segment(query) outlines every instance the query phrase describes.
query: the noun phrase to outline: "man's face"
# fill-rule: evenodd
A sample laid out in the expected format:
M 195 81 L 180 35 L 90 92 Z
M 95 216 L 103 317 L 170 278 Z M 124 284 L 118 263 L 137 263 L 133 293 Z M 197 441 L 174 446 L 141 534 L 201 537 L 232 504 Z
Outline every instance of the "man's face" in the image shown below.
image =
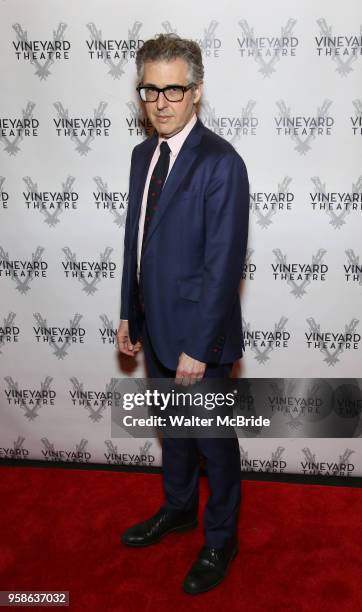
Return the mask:
M 202 86 L 201 84 L 185 92 L 183 100 L 179 102 L 169 102 L 161 92 L 156 102 L 149 102 L 145 103 L 147 115 L 153 126 L 162 137 L 169 137 L 181 131 L 195 112 L 195 104 L 199 101 L 202 91 Z M 189 84 L 188 71 L 188 66 L 185 60 L 177 58 L 169 62 L 164 61 L 150 62 L 144 62 L 143 86 L 154 86 L 161 88 L 171 85 L 181 85 L 185 86 Z

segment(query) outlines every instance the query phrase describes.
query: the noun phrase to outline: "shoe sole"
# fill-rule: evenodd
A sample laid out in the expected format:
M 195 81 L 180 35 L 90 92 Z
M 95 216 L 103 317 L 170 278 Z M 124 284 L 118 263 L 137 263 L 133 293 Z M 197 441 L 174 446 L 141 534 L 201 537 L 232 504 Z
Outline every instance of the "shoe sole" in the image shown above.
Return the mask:
M 228 573 L 232 560 L 237 556 L 238 552 L 238 548 L 233 552 L 222 577 L 216 582 L 212 585 L 204 589 L 196 591 L 189 589 L 183 585 L 183 591 L 189 594 L 195 595 L 200 594 L 207 592 L 211 590 L 217 586 L 224 580 Z
M 198 520 L 195 520 L 194 522 L 176 527 L 171 528 L 165 532 L 160 536 L 156 539 L 152 539 L 152 541 L 146 543 L 140 542 L 142 543 L 133 543 L 123 540 L 123 536 L 121 539 L 121 542 L 126 545 L 130 547 L 144 547 L 159 543 L 164 537 L 173 532 L 181 532 L 179 533 L 190 531 L 198 526 Z

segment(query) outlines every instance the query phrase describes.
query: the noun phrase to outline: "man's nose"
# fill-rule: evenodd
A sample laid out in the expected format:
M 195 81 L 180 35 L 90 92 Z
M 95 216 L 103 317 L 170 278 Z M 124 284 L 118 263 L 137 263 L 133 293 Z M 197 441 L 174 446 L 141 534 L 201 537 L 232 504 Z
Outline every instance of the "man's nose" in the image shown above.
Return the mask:
M 162 110 L 163 108 L 167 107 L 168 103 L 168 102 L 164 94 L 164 92 L 159 92 L 159 95 L 157 101 L 157 108 L 158 110 Z

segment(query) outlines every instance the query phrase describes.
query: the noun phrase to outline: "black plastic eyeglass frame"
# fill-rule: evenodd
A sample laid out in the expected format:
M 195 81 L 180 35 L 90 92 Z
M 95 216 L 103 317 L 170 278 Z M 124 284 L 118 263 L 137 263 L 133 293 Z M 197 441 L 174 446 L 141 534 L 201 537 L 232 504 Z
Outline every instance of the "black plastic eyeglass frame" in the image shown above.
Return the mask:
M 186 86 L 175 84 L 169 85 L 163 88 L 159 88 L 155 86 L 148 86 L 140 85 L 136 87 L 136 89 L 142 101 L 146 103 L 152 102 L 156 102 L 159 98 L 159 94 L 162 92 L 166 98 L 170 102 L 181 102 L 184 98 L 184 94 L 189 90 L 197 84 L 193 82 Z M 167 96 L 167 90 L 176 88 L 182 90 L 183 95 L 181 99 L 176 101 L 174 100 L 170 100 Z M 141 90 L 150 90 L 157 91 L 157 95 L 156 99 L 151 101 L 142 99 Z

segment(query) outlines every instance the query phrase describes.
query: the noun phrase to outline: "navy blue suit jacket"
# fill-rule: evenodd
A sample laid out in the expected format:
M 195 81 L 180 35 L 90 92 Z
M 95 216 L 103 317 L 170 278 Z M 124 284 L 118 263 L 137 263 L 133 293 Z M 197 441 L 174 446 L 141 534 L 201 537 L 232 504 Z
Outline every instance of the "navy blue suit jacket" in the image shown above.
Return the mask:
M 160 361 L 168 368 L 176 370 L 181 351 L 205 363 L 229 363 L 241 357 L 244 349 L 239 288 L 247 243 L 249 208 L 249 184 L 245 164 L 231 144 L 211 131 L 198 119 L 185 141 L 170 172 L 158 202 L 158 207 L 151 220 L 144 246 L 142 261 L 144 277 L 144 300 L 147 323 L 153 347 Z M 136 146 L 132 152 L 128 209 L 126 218 L 120 318 L 128 319 L 130 340 L 135 343 L 141 336 L 142 315 L 139 308 L 136 274 L 138 225 L 143 193 L 150 162 L 158 141 L 157 133 Z

